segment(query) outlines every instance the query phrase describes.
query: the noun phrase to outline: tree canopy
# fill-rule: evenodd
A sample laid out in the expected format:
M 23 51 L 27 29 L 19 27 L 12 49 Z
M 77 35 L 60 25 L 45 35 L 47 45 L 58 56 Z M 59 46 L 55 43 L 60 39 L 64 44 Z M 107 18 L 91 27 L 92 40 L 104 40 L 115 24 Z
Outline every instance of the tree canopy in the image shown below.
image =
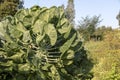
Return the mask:
M 79 32 L 83 34 L 86 40 L 88 40 L 88 38 L 92 35 L 93 35 L 96 30 L 96 28 L 101 21 L 100 18 L 100 16 L 95 16 L 91 17 L 87 16 L 84 18 L 83 16 L 81 21 L 80 19 L 78 27 Z
M 118 14 L 116 17 L 116 18 L 118 21 L 119 27 L 120 25 L 120 10 Z
M 11 16 L 15 15 L 16 11 L 17 12 L 19 4 L 22 4 L 20 3 L 24 1 L 18 0 L 1 0 L 0 3 L 0 21 L 6 16 L 11 15 Z

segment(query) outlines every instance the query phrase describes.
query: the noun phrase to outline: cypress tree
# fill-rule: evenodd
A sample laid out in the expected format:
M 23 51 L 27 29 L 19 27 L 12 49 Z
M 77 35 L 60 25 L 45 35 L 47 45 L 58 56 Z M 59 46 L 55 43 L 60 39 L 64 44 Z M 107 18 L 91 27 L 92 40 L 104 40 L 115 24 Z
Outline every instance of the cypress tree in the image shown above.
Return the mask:
M 68 4 L 66 10 L 65 9 L 67 19 L 68 19 L 73 26 L 75 23 L 74 21 L 75 15 L 74 2 L 74 0 L 68 0 Z
M 116 17 L 116 18 L 118 21 L 119 27 L 120 25 L 120 10 L 118 14 Z

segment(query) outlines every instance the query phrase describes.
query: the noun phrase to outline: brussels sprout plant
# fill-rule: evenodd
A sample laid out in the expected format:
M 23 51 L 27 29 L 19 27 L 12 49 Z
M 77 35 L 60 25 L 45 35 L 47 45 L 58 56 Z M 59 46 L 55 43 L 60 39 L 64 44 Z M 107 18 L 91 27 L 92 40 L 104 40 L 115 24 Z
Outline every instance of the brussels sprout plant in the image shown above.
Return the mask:
M 29 9 L 22 9 L 18 11 L 14 17 L 9 16 L 5 18 L 1 23 L 0 21 L 0 80 L 78 80 L 78 78 L 81 73 L 79 69 L 80 67 L 81 62 L 86 56 L 82 47 L 82 43 L 78 33 L 70 24 L 68 20 L 66 18 L 64 13 L 64 9 L 60 7 L 56 7 L 46 8 L 47 7 L 40 8 L 39 6 L 35 6 Z

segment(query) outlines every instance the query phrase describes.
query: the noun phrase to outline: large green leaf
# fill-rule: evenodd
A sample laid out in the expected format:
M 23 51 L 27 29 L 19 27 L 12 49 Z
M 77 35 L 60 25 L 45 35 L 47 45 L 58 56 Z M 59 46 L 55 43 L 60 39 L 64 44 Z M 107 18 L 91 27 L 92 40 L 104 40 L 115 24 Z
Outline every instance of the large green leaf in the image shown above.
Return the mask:
M 23 20 L 26 14 L 27 16 L 28 14 L 28 12 L 24 9 L 19 10 L 15 15 L 16 21 L 16 22 L 20 21 L 24 21 Z
M 32 22 L 32 16 L 30 15 L 26 15 L 23 19 L 23 23 L 26 28 L 27 29 L 31 28 Z
M 57 26 L 59 26 L 61 27 L 57 30 L 62 34 L 68 32 L 69 28 L 70 27 L 67 19 L 66 18 L 62 18 L 64 19 L 61 19 Z
M 57 39 L 57 33 L 55 28 L 53 24 L 47 24 L 45 27 L 44 25 L 45 29 L 44 27 L 45 33 L 49 36 L 50 40 L 52 46 L 53 45 L 56 43 Z
M 44 10 L 43 8 L 43 10 L 40 14 L 39 19 L 48 23 L 49 19 L 49 10 L 47 9 Z
M 40 11 L 41 11 L 39 6 L 35 5 L 37 6 L 33 6 L 33 7 L 29 9 L 29 14 L 35 17 L 37 17 L 39 15 Z
M 49 18 L 49 21 L 54 17 L 56 9 L 55 5 L 53 8 L 52 6 L 49 10 L 49 16 L 50 14 Z M 53 13 L 54 13 L 54 14 L 53 15 Z
M 28 63 L 24 63 L 26 64 L 18 64 L 18 71 L 21 73 L 29 73 L 30 71 L 30 64 Z
M 29 31 L 25 31 L 23 34 L 23 40 L 22 38 L 23 42 L 31 42 L 32 41 L 31 36 Z
M 7 25 L 6 26 L 4 25 L 6 22 L 7 21 L 3 22 L 0 22 L 0 39 L 5 40 L 9 41 L 7 42 L 12 42 L 11 38 L 10 37 L 7 33 L 7 30 L 4 28 L 8 28 L 6 27 Z
M 37 34 L 43 35 L 44 31 L 44 27 L 46 23 L 46 22 L 43 21 L 39 19 L 37 19 L 35 23 L 32 27 L 32 31 Z
M 23 58 L 24 60 L 23 56 L 24 58 L 24 52 L 22 50 L 21 52 L 17 52 L 15 55 L 8 57 L 8 59 L 12 59 L 15 63 L 23 63 Z
M 67 40 L 60 48 L 60 51 L 64 54 L 70 47 L 74 40 L 76 36 L 76 34 L 75 32 L 71 39 Z
M 50 67 L 52 80 L 61 80 L 60 75 L 57 70 L 55 66 L 54 65 Z
M 16 26 L 16 29 L 24 33 L 26 30 L 26 29 L 23 24 L 22 22 L 18 22 Z
M 11 25 L 11 26 L 10 28 L 10 24 L 8 28 L 9 28 L 9 30 L 10 36 L 15 39 L 17 39 L 21 37 L 22 36 L 22 32 L 16 29 L 15 26 Z
M 64 9 L 61 7 L 58 8 L 59 12 L 60 19 L 61 19 L 65 16 L 64 13 Z
M 13 69 L 13 65 L 14 67 L 13 61 L 8 61 L 6 62 L 0 62 L 0 73 L 3 72 L 8 72 L 6 71 L 11 72 Z
M 38 34 L 36 38 L 36 42 L 39 46 L 40 41 L 45 37 L 45 34 L 41 34 L 43 35 L 40 34 L 39 35 Z
M 0 39 L 1 39 L 5 40 L 5 36 L 4 38 L 5 34 L 5 33 L 2 22 L 0 22 Z
M 73 59 L 75 56 L 75 52 L 72 50 L 68 50 L 66 54 L 67 54 L 66 59 Z
M 70 24 L 68 27 L 68 31 L 65 33 L 64 37 L 66 40 L 69 36 L 71 32 L 71 31 L 72 28 Z

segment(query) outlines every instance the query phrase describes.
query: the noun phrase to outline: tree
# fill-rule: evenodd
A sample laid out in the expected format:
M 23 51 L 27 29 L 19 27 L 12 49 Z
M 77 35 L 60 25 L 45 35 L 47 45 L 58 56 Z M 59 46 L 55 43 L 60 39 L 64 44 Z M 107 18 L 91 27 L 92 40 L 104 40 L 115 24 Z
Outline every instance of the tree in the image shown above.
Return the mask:
M 75 23 L 74 21 L 75 15 L 74 2 L 74 0 L 68 0 L 68 4 L 66 10 L 65 9 L 67 19 L 68 19 L 73 26 Z
M 23 7 L 24 2 L 25 1 L 21 0 L 19 2 L 18 8 L 20 9 L 24 7 L 24 5 Z
M 21 7 L 21 6 L 23 3 L 23 1 L 19 0 L 1 0 L 0 3 L 0 21 L 6 16 L 11 15 L 12 16 L 17 12 L 18 8 L 18 6 L 20 9 Z M 20 3 L 20 8 L 19 6 L 19 5 Z M 22 2 L 22 3 L 21 4 L 21 2 Z
M 120 10 L 118 14 L 116 17 L 116 18 L 118 21 L 119 27 L 120 25 Z
M 87 39 L 88 40 L 91 35 L 93 35 L 96 30 L 96 28 L 101 21 L 100 18 L 100 16 L 95 16 L 91 17 L 87 16 L 84 18 L 82 16 L 82 20 L 79 21 L 79 23 L 78 28 L 79 32 L 83 34 L 86 40 Z

